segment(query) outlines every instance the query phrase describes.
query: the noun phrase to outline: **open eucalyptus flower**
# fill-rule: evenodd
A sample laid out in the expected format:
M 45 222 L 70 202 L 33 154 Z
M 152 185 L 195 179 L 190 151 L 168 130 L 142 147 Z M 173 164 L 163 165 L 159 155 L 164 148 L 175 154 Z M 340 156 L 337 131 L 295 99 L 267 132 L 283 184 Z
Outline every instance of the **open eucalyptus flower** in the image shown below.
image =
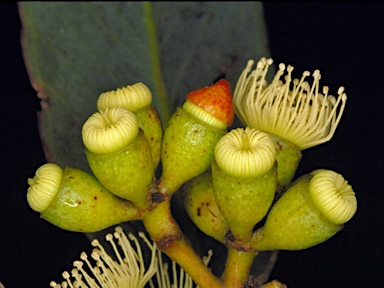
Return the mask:
M 50 281 L 50 287 L 57 288 L 73 287 L 94 288 L 110 288 L 131 287 L 140 288 L 144 287 L 173 288 L 189 288 L 198 287 L 194 283 L 189 275 L 180 267 L 176 263 L 172 261 L 172 276 L 168 272 L 168 263 L 162 259 L 162 252 L 158 250 L 156 244 L 151 242 L 144 233 L 139 232 L 139 236 L 145 243 L 151 254 L 149 264 L 145 262 L 144 251 L 141 246 L 140 241 L 130 232 L 127 237 L 122 228 L 118 226 L 113 234 L 107 234 L 105 238 L 110 244 L 115 254 L 114 256 L 109 255 L 96 238 L 91 243 L 94 248 L 91 254 L 91 260 L 85 252 L 82 252 L 80 256 L 81 261 L 77 260 L 73 262 L 74 267 L 71 272 L 65 271 L 62 274 L 64 281 L 60 284 L 54 281 Z M 204 263 L 207 265 L 212 255 L 212 251 L 209 251 L 209 255 L 203 258 Z
M 234 104 L 236 113 L 244 125 L 275 135 L 292 143 L 302 150 L 315 146 L 330 140 L 333 136 L 343 113 L 347 97 L 342 86 L 338 90 L 338 97 L 336 98 L 328 94 L 329 88 L 324 86 L 321 93 L 319 84 L 321 76 L 319 70 L 315 70 L 313 74 L 313 82 L 311 86 L 305 79 L 311 74 L 306 70 L 300 79 L 292 79 L 293 66 L 281 64 L 273 80 L 269 85 L 265 79 L 269 66 L 273 63 L 272 59 L 263 58 L 256 64 L 256 69 L 251 72 L 254 61 L 249 60 L 238 81 L 234 93 Z M 284 77 L 285 82 L 280 79 L 286 70 L 288 74 Z

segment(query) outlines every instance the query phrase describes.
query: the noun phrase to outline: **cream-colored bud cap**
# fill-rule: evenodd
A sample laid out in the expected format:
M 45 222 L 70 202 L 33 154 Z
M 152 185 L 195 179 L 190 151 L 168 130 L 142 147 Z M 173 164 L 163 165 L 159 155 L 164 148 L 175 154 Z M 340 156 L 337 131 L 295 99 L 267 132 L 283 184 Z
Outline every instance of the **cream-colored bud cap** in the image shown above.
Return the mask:
M 272 168 L 276 160 L 276 148 L 273 140 L 268 134 L 252 128 L 247 127 L 246 129 L 241 128 L 233 129 L 219 140 L 215 147 L 214 153 L 217 164 L 223 171 L 231 175 L 241 177 L 256 177 L 264 174 Z
M 47 163 L 38 168 L 35 174 L 34 178 L 29 178 L 28 181 L 29 186 L 27 194 L 27 199 L 28 203 L 33 210 L 40 213 L 46 210 L 49 206 L 57 194 L 59 190 L 63 176 L 63 172 L 62 168 L 55 164 Z
M 86 148 L 92 152 L 101 154 L 114 152 L 122 148 L 131 142 L 135 138 L 139 131 L 138 121 L 136 117 L 132 112 L 120 107 L 113 107 L 93 114 L 85 123 L 83 126 L 82 133 L 83 141 Z
M 311 174 L 314 175 L 309 184 L 309 189 L 311 198 L 320 211 L 324 214 L 327 219 L 336 224 L 344 224 L 352 218 L 357 209 L 357 201 L 353 189 L 343 177 L 343 176 L 333 171 L 320 169 L 312 172 Z
M 218 119 L 214 116 L 202 108 L 189 101 L 186 101 L 183 105 L 183 109 L 198 119 L 208 124 L 209 125 L 221 130 L 225 130 L 227 127 L 226 123 Z
M 135 111 L 144 107 L 151 105 L 152 99 L 152 94 L 148 87 L 139 81 L 137 84 L 131 85 L 107 92 L 101 94 L 98 99 L 97 103 L 97 107 L 99 111 L 101 111 L 111 107 L 121 107 L 126 109 L 130 111 Z

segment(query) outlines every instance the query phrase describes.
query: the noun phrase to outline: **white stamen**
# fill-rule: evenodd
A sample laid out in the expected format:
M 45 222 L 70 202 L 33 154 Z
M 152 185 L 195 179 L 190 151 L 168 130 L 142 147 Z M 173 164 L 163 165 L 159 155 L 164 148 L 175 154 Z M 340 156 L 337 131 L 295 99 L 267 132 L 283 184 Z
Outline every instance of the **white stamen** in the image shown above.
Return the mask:
M 312 147 L 330 140 L 333 136 L 344 110 L 347 98 L 344 92 L 344 87 L 338 88 L 338 98 L 328 95 L 329 87 L 322 87 L 323 96 L 319 92 L 319 83 L 321 76 L 319 69 L 313 72 L 313 84 L 309 85 L 305 79 L 310 75 L 309 71 L 305 71 L 300 80 L 291 78 L 293 67 L 289 64 L 287 68 L 281 63 L 277 72 L 271 84 L 266 85 L 265 76 L 273 60 L 262 58 L 257 64 L 255 70 L 251 71 L 251 65 L 254 61 L 249 61 L 246 67 L 240 76 L 234 91 L 234 103 L 236 113 L 244 125 L 278 136 L 295 144 L 302 150 Z M 287 73 L 284 78 L 284 82 L 280 80 L 286 69 Z
M 106 239 L 110 244 L 115 254 L 117 262 L 106 252 L 97 239 L 90 242 L 94 248 L 91 254 L 92 259 L 96 261 L 96 266 L 91 264 L 86 253 L 82 252 L 80 256 L 81 261 L 74 261 L 71 275 L 66 271 L 62 275 L 65 281 L 61 285 L 52 280 L 49 287 L 58 288 L 109 288 L 132 287 L 142 288 L 147 286 L 161 288 L 188 288 L 199 287 L 194 284 L 190 276 L 180 267 L 176 263 L 172 261 L 172 283 L 168 271 L 168 264 L 162 261 L 162 252 L 157 249 L 156 245 L 149 240 L 144 233 L 140 232 L 138 234 L 151 251 L 151 257 L 149 265 L 145 265 L 143 255 L 140 244 L 137 238 L 131 233 L 126 236 L 121 227 L 116 227 L 115 232 L 113 234 L 107 234 Z M 207 256 L 203 257 L 203 262 L 207 265 L 213 255 L 211 249 Z M 75 280 L 71 280 L 71 276 Z

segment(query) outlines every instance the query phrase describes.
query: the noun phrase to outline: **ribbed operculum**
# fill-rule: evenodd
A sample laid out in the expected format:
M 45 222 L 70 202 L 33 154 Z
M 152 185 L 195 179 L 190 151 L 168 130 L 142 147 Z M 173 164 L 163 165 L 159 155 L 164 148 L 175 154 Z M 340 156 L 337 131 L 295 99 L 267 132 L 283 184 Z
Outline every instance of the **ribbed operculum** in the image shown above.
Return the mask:
M 246 129 L 238 128 L 231 131 L 221 138 L 216 145 L 214 152 L 216 162 L 223 171 L 233 176 L 242 177 L 257 177 L 264 174 L 272 168 L 276 160 L 276 150 L 274 142 L 266 133 L 247 127 Z
M 314 203 L 325 217 L 332 222 L 336 224 L 343 224 L 349 221 L 355 213 L 357 209 L 357 201 L 353 189 L 343 177 L 343 176 L 335 172 L 328 170 L 318 170 L 311 173 L 314 176 L 309 184 L 309 193 Z
M 34 178 L 29 178 L 28 181 L 29 186 L 27 194 L 27 200 L 31 208 L 35 211 L 40 213 L 46 210 L 50 205 L 58 193 L 61 185 L 63 174 L 62 168 L 57 165 L 51 163 L 47 163 L 38 168 L 35 174 Z
M 317 69 L 313 74 L 313 82 L 310 86 L 305 78 L 311 74 L 306 70 L 301 78 L 292 80 L 293 67 L 281 64 L 271 84 L 266 85 L 265 76 L 273 60 L 262 58 L 254 71 L 250 72 L 254 61 L 249 61 L 239 79 L 234 92 L 234 100 L 236 113 L 245 125 L 276 135 L 293 143 L 302 150 L 324 143 L 332 138 L 343 113 L 347 98 L 343 86 L 338 89 L 338 98 L 328 95 L 328 87 L 324 87 L 320 93 L 319 83 L 321 76 Z M 283 76 L 285 69 L 289 73 L 284 77 L 285 82 L 279 79 Z
M 82 134 L 84 144 L 89 151 L 96 153 L 108 153 L 116 151 L 122 148 L 131 142 L 136 136 L 138 134 L 139 128 L 136 116 L 132 112 L 120 107 L 113 107 L 93 114 L 83 125 Z
M 97 107 L 99 111 L 105 110 L 106 108 L 113 107 L 121 107 L 126 109 L 130 111 L 135 111 L 147 106 L 151 105 L 152 99 L 152 93 L 144 83 L 139 82 L 133 85 L 128 85 L 125 87 L 119 88 L 116 90 L 109 91 L 101 94 L 98 99 L 97 103 Z
M 210 113 L 189 101 L 187 101 L 183 104 L 182 108 L 189 113 L 198 119 L 209 125 L 210 125 L 218 129 L 223 130 L 227 129 L 227 124 L 224 122 L 218 119 L 211 114 Z

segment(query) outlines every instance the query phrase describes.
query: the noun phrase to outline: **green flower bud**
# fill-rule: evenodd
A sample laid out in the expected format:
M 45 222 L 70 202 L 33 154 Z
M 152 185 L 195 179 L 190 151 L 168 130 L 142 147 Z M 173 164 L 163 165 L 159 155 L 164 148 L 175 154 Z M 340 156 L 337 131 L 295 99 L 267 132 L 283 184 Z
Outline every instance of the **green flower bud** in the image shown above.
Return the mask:
M 150 147 L 141 129 L 139 129 L 136 116 L 131 112 L 120 107 L 114 107 L 93 114 L 85 123 L 82 131 L 86 154 L 88 162 L 94 174 L 105 187 L 113 193 L 122 198 L 129 200 L 137 207 L 141 209 L 147 209 L 150 204 L 148 197 L 150 188 L 153 178 L 153 165 Z
M 357 207 L 357 203 L 353 189 L 340 174 L 329 170 L 318 170 L 297 179 L 292 185 L 273 206 L 268 215 L 264 226 L 255 232 L 252 238 L 252 247 L 257 250 L 261 251 L 282 249 L 287 250 L 299 250 L 308 248 L 324 242 L 334 235 L 343 228 L 343 224 L 350 220 L 356 212 Z
M 236 240 L 244 243 L 249 240 L 254 226 L 265 216 L 271 205 L 274 198 L 277 183 L 276 158 L 276 150 L 274 142 L 267 134 L 252 128 L 239 128 L 233 130 L 220 139 L 215 148 L 215 159 L 212 163 L 212 179 L 216 201 L 221 213 L 228 223 L 232 233 Z
M 184 184 L 181 188 L 183 196 L 185 209 L 190 218 L 199 229 L 206 234 L 223 243 L 225 242 L 225 235 L 228 231 L 229 227 L 226 221 L 221 214 L 217 205 L 213 191 L 211 171 L 209 170 Z
M 153 167 L 156 168 L 160 159 L 162 138 L 163 136 L 161 120 L 155 107 L 151 105 L 152 101 L 152 94 L 148 87 L 139 81 L 138 83 L 111 91 L 103 93 L 99 96 L 97 103 L 98 110 L 102 111 L 112 107 L 121 107 L 134 113 L 137 118 L 139 127 L 142 129 L 151 149 L 153 163 Z
M 130 202 L 122 200 L 111 193 L 94 177 L 78 169 L 67 167 L 64 170 L 55 164 L 45 164 L 36 170 L 34 178 L 28 179 L 29 188 L 27 194 L 27 200 L 31 208 L 37 212 L 41 213 L 41 217 L 51 223 L 65 230 L 80 232 L 93 232 L 98 231 L 119 223 L 137 219 L 138 217 L 138 212 Z
M 166 194 L 173 194 L 182 184 L 204 172 L 210 165 L 213 155 L 213 151 L 217 142 L 226 132 L 227 125 L 233 121 L 233 110 L 230 90 L 228 82 L 223 79 L 213 85 L 198 89 L 191 92 L 187 95 L 187 100 L 182 108 L 178 108 L 171 118 L 166 127 L 162 147 L 162 175 L 159 183 L 160 191 Z
M 279 194 L 284 191 L 285 187 L 291 182 L 295 174 L 300 161 L 302 157 L 301 150 L 295 145 L 287 141 L 275 136 L 270 134 L 271 138 L 275 141 L 276 147 L 276 158 L 278 166 L 277 181 L 278 182 L 277 193 Z

